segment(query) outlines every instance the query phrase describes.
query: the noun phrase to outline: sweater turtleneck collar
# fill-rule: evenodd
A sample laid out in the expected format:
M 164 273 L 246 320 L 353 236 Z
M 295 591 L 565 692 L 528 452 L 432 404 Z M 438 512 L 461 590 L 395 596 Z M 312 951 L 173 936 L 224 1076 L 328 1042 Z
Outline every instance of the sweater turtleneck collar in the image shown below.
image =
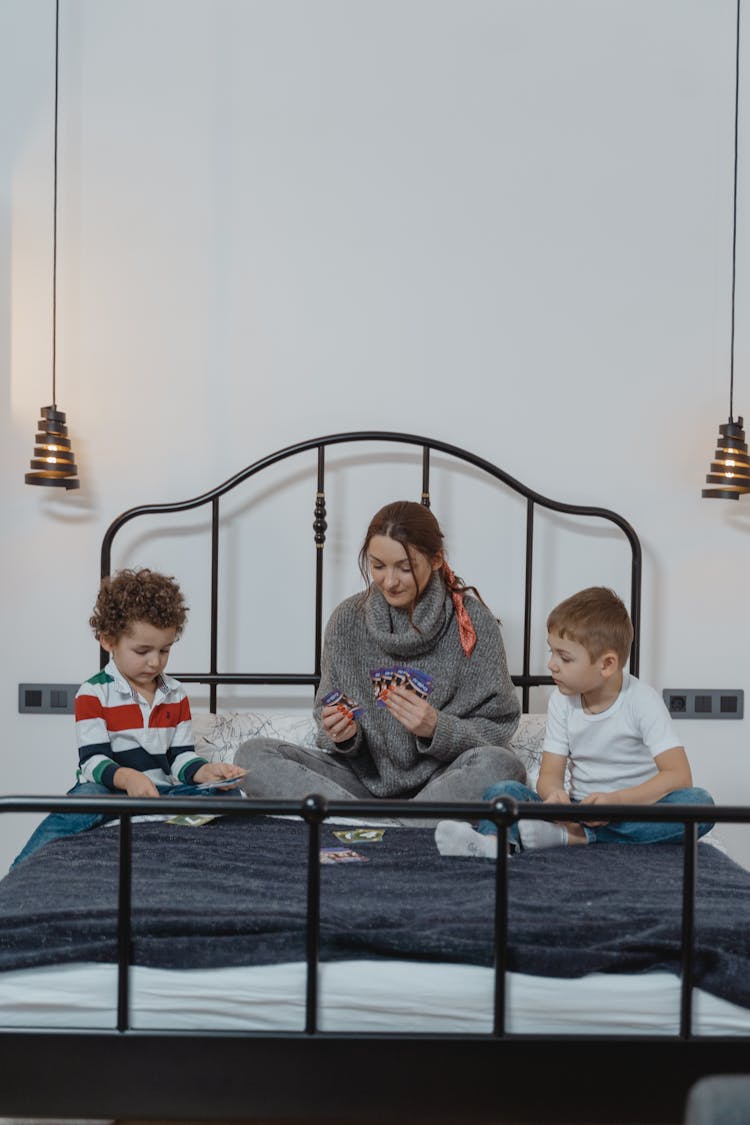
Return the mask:
M 431 650 L 449 626 L 454 614 L 454 606 L 440 574 L 436 570 L 416 603 L 411 619 L 408 610 L 390 606 L 378 588 L 373 583 L 367 593 L 364 608 L 367 631 L 382 650 L 390 655 L 405 658 L 418 656 Z

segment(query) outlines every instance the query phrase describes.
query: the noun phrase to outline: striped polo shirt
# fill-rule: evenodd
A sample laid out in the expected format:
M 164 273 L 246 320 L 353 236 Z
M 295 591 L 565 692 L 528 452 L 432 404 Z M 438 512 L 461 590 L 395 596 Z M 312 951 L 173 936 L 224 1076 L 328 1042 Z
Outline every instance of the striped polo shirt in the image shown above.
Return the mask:
M 75 722 L 79 756 L 78 781 L 93 781 L 114 790 L 114 774 L 120 766 L 135 769 L 145 774 L 157 785 L 189 784 L 205 760 L 195 754 L 189 703 L 185 690 L 177 680 L 165 675 L 159 676 L 153 703 L 149 704 L 134 690 L 117 669 L 113 658 L 106 667 L 82 685 L 75 698 Z

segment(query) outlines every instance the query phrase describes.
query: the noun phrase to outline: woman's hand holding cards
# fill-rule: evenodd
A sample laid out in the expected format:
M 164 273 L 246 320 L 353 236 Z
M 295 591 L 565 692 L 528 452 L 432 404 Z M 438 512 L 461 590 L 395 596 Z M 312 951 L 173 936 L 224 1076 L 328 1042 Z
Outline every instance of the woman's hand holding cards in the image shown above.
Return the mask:
M 362 707 L 339 689 L 333 689 L 323 697 L 320 719 L 322 727 L 329 738 L 336 743 L 341 743 L 349 741 L 357 735 L 357 725 L 354 720 L 362 711 Z
M 346 742 L 354 738 L 357 732 L 357 724 L 351 716 L 351 712 L 347 711 L 336 705 L 324 705 L 321 711 L 321 723 L 325 732 L 334 743 Z
M 383 700 L 384 704 L 393 717 L 399 722 L 411 733 L 420 738 L 431 739 L 434 734 L 437 722 L 437 712 L 426 699 L 401 685 L 390 687 Z

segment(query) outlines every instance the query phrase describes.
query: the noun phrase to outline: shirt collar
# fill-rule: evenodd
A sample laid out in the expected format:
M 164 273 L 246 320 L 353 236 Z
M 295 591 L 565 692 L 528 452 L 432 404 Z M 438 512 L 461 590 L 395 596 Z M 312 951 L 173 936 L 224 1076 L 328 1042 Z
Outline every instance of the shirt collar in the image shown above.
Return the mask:
M 119 671 L 113 658 L 111 657 L 104 670 L 106 674 L 110 675 L 114 682 L 116 690 L 134 700 L 138 700 L 138 694 Z M 156 680 L 156 691 L 166 698 L 178 685 L 178 681 L 168 675 L 160 674 Z

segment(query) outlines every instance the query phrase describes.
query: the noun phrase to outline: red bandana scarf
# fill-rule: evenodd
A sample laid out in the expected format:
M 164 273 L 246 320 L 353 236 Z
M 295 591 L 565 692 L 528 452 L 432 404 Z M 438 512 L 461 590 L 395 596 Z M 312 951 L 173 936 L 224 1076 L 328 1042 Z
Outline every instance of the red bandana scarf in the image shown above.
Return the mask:
M 462 590 L 457 586 L 455 574 L 445 561 L 442 568 L 445 581 L 454 605 L 458 627 L 460 643 L 467 657 L 471 655 L 477 640 L 476 632 L 464 603 L 464 596 Z

